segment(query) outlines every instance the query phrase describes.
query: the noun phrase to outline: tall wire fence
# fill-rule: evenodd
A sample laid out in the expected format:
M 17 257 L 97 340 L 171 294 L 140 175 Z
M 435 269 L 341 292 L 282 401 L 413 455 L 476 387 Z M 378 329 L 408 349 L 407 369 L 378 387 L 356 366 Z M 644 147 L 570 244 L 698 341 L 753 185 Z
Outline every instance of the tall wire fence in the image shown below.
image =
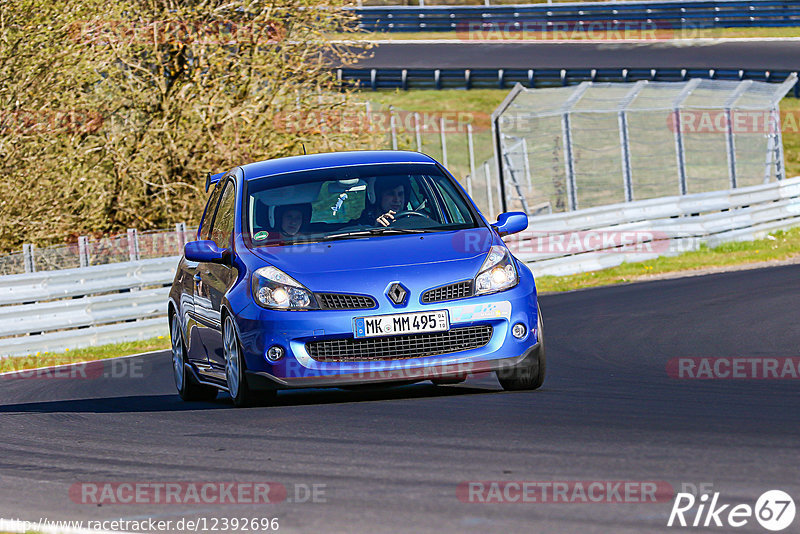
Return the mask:
M 530 89 L 517 85 L 495 113 L 498 140 L 501 149 L 497 157 L 477 166 L 476 172 L 487 175 L 477 180 L 495 177 L 498 186 L 496 200 L 488 211 L 521 210 L 531 215 L 564 211 L 650 198 L 712 191 L 758 184 L 784 178 L 784 163 L 779 102 L 797 80 L 793 74 L 784 83 L 775 84 L 753 81 L 690 80 L 686 82 L 584 83 L 574 87 Z M 502 182 L 496 179 L 502 171 Z

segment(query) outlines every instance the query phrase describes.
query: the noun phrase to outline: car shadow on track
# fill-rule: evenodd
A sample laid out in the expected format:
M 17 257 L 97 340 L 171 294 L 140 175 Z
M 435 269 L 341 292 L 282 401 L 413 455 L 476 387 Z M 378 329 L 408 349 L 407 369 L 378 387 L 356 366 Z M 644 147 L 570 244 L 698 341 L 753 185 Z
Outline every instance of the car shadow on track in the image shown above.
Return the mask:
M 139 395 L 82 399 L 45 401 L 0 405 L 0 414 L 5 413 L 120 413 L 171 412 L 201 410 L 232 409 L 231 397 L 221 392 L 216 400 L 208 402 L 183 402 L 176 394 L 154 395 Z M 416 384 L 389 388 L 356 390 L 351 391 L 334 389 L 311 389 L 284 391 L 260 408 L 276 408 L 294 406 L 402 400 L 493 393 L 500 390 L 466 385 L 436 386 L 429 384 Z

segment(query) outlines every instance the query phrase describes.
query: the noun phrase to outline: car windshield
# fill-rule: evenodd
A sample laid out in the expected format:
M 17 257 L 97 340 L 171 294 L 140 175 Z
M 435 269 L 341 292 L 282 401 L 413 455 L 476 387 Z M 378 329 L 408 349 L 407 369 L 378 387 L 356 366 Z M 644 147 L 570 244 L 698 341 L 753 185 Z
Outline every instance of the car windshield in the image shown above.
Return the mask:
M 477 226 L 477 218 L 469 202 L 459 187 L 434 164 L 375 164 L 296 172 L 250 180 L 247 185 L 247 216 L 252 246 L 271 246 L 408 233 L 422 233 L 473 228 Z

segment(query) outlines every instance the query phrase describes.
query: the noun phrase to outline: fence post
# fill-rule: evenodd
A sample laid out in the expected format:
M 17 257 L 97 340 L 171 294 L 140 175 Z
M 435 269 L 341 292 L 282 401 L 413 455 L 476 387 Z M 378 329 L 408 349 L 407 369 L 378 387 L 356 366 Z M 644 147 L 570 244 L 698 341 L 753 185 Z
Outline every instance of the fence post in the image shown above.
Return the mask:
M 475 157 L 474 152 L 473 129 L 471 124 L 467 124 L 467 133 L 468 145 L 469 157 L 470 173 L 467 177 L 467 191 L 470 197 L 472 197 L 472 179 L 475 174 Z
M 25 273 L 32 273 L 36 272 L 34 252 L 35 245 L 31 244 L 23 244 L 23 254 Z
M 175 228 L 178 240 L 178 254 L 183 254 L 184 249 L 186 242 L 186 223 L 181 221 L 180 223 L 176 223 Z
M 629 132 L 627 118 L 627 109 L 648 81 L 642 80 L 637 82 L 626 95 L 621 102 L 619 107 L 618 118 L 622 161 L 623 181 L 626 202 L 633 201 L 632 167 L 631 164 L 630 151 Z
M 570 120 L 570 115 L 572 107 L 577 103 L 592 84 L 592 82 L 582 82 L 567 99 L 560 109 L 562 116 L 562 132 L 565 154 L 566 186 L 567 192 L 568 209 L 571 211 L 578 209 L 577 194 L 577 186 L 575 176 L 575 165 Z
M 784 159 L 782 136 L 782 131 L 779 110 L 776 105 L 771 112 L 776 147 L 775 154 L 775 158 L 776 180 L 780 181 L 785 178 Z
M 440 134 L 441 142 L 443 157 L 443 164 L 445 168 L 448 168 L 448 162 L 447 149 L 445 129 L 445 121 L 444 117 L 440 117 L 440 122 L 439 120 L 440 128 Z
M 129 252 L 129 257 L 130 261 L 139 261 L 139 250 L 138 233 L 136 229 L 129 228 L 127 231 L 128 246 Z
M 391 105 L 389 109 L 390 111 L 390 130 L 391 136 L 392 150 L 398 150 L 398 144 L 396 126 L 394 109 Z
M 527 139 L 523 137 L 522 143 L 523 165 L 527 183 L 529 194 L 532 190 L 532 182 L 530 166 L 529 157 L 527 147 Z
M 673 122 L 675 130 L 674 136 L 675 140 L 679 186 L 680 195 L 686 195 L 688 191 L 685 164 L 685 155 L 680 114 L 680 107 L 673 108 L 673 114 L 674 118 Z
M 619 131 L 622 156 L 622 166 L 625 198 L 626 202 L 631 202 L 633 198 L 632 178 L 629 141 L 628 135 L 627 114 L 625 110 L 620 110 L 618 114 Z
M 728 165 L 730 188 L 737 188 L 737 171 L 735 145 L 735 140 L 733 128 L 733 122 L 732 109 L 737 101 L 741 96 L 752 84 L 752 80 L 742 80 L 725 103 L 724 110 L 726 121 L 726 150 Z
M 414 112 L 415 129 L 415 133 L 417 149 L 418 152 L 422 152 L 422 140 L 420 122 L 420 117 L 418 112 Z
M 681 195 L 686 195 L 688 191 L 686 172 L 685 152 L 683 140 L 683 136 L 680 113 L 681 106 L 686 99 L 701 81 L 698 77 L 689 81 L 678 96 L 673 103 L 673 122 L 675 141 L 679 183 L 679 190 Z
M 575 165 L 572 147 L 572 142 L 570 120 L 570 113 L 566 112 L 562 114 L 562 132 L 565 154 L 566 187 L 567 191 L 568 208 L 571 212 L 577 209 L 577 197 L 575 175 L 574 165 Z
M 491 174 L 490 167 L 487 160 L 487 162 L 484 162 L 484 172 L 486 180 L 488 209 L 489 210 L 487 218 L 491 221 L 494 216 L 494 212 L 493 197 L 491 183 Z
M 80 263 L 80 267 L 84 268 L 89 266 L 89 255 L 88 236 L 79 236 L 78 240 Z

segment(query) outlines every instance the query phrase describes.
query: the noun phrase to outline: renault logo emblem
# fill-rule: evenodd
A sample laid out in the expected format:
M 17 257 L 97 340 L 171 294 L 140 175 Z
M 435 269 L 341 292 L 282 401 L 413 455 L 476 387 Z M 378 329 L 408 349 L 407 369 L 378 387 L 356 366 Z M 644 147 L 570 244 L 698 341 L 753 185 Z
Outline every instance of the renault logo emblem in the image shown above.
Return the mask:
M 408 294 L 408 290 L 401 284 L 397 282 L 393 282 L 389 287 L 386 294 L 392 302 L 396 305 L 402 305 L 405 301 Z

